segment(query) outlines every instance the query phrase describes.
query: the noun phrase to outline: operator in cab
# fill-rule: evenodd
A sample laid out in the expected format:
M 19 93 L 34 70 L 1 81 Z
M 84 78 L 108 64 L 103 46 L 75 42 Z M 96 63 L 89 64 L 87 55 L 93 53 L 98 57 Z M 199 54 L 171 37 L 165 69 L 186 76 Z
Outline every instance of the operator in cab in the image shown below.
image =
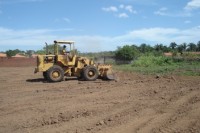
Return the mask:
M 66 45 L 64 45 L 62 50 L 62 54 L 65 55 L 67 54 Z

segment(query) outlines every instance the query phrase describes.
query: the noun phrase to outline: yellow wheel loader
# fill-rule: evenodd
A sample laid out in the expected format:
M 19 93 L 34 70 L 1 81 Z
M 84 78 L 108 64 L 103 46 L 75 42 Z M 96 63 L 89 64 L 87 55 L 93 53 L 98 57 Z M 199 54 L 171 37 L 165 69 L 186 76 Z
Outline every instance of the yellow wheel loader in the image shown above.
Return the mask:
M 54 49 L 53 54 L 49 54 L 49 53 L 47 49 L 46 55 L 38 55 L 37 58 L 37 66 L 35 69 L 35 73 L 39 72 L 43 72 L 43 76 L 47 81 L 52 82 L 59 82 L 63 80 L 65 76 L 69 77 L 74 76 L 78 78 L 79 79 L 81 79 L 89 81 L 93 81 L 99 78 L 111 80 L 115 79 L 112 69 L 111 65 L 100 64 L 96 64 L 91 60 L 85 57 L 83 57 L 77 56 L 75 50 L 73 41 L 56 41 L 55 39 L 54 44 Z M 68 53 L 65 49 L 61 50 L 59 49 L 61 45 L 64 45 L 64 48 L 68 45 L 70 49 L 69 49 Z M 48 45 L 46 46 L 48 50 L 48 46 Z

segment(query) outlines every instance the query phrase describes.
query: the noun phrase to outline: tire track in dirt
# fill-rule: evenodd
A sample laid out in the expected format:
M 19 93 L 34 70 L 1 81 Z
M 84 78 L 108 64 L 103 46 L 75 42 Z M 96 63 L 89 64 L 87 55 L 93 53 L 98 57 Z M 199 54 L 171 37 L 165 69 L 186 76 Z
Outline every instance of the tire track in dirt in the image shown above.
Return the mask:
M 185 128 L 187 129 L 187 127 L 186 126 L 190 124 L 190 123 L 194 121 L 192 117 L 191 112 L 192 104 L 196 104 L 200 105 L 200 99 L 199 95 L 198 97 L 196 96 L 200 94 L 198 90 L 189 93 L 183 96 L 182 96 L 176 101 L 172 103 L 167 107 L 171 115 L 160 125 L 161 126 L 156 128 L 151 132 L 159 132 L 163 133 L 176 132 L 184 132 Z M 186 119 L 184 118 L 190 118 L 190 120 Z M 200 106 L 197 108 L 200 109 Z M 167 109 L 162 109 L 165 110 Z
M 104 102 L 100 102 L 97 106 L 96 103 L 90 102 L 92 103 L 88 105 L 88 107 L 96 109 L 95 113 L 91 113 L 94 115 L 92 115 L 93 119 L 95 119 L 94 121 L 95 125 L 91 125 L 91 129 L 95 130 L 96 129 L 92 127 L 94 127 L 97 126 L 99 121 L 102 121 L 102 119 L 99 119 L 99 117 L 102 118 L 103 116 L 104 120 L 103 118 L 104 123 L 106 123 L 105 120 L 106 122 L 107 120 L 107 124 L 111 122 L 112 120 L 113 122 L 113 118 L 121 116 L 119 117 L 126 117 L 124 116 L 129 115 L 131 114 L 127 112 L 132 112 L 133 109 L 130 109 L 129 104 L 124 102 L 120 102 L 116 103 L 112 102 L 111 103 L 110 105 L 107 105 L 107 107 L 103 106 L 104 108 L 99 107 L 99 104 L 103 104 L 104 105 L 109 103 L 110 99 L 106 99 L 106 97 L 102 98 L 104 99 Z M 90 99 L 95 99 L 95 102 L 96 101 L 97 101 L 101 99 L 102 101 L 101 95 L 100 98 L 96 98 L 96 99 L 95 98 L 96 95 L 94 94 L 91 95 L 81 96 L 82 97 L 81 100 L 85 100 L 84 99 L 85 96 L 86 98 L 90 97 Z M 122 109 L 122 111 L 121 111 L 116 109 Z M 114 114 L 111 117 L 110 116 L 110 114 Z M 85 128 L 89 130 L 90 128 L 89 129 L 90 125 L 88 128 Z M 79 99 L 80 99 L 80 95 L 78 98 Z M 127 106 L 127 109 L 124 107 Z M 47 117 L 47 118 L 51 118 L 49 117 L 51 116 Z M 115 98 L 113 99 L 118 99 L 116 98 Z M 106 113 L 106 114 L 104 113 L 105 111 Z M 121 108 L 118 107 L 123 107 Z M 136 106 L 135 109 L 137 108 Z M 85 129 L 84 127 L 84 129 L 83 132 Z M 102 91 L 101 93 L 103 93 Z M 100 94 L 96 94 L 98 95 Z M 93 105 L 94 103 L 95 105 Z M 107 115 L 108 113 L 109 115 Z M 41 119 L 40 121 L 42 121 Z M 64 122 L 66 122 L 65 120 Z
M 103 90 L 103 91 L 100 91 L 101 95 L 93 93 L 92 94 L 80 95 L 80 96 L 78 96 L 78 99 L 76 99 L 77 101 L 78 99 L 82 99 L 80 101 L 82 101 L 84 103 L 84 100 L 85 98 L 90 98 L 90 99 L 93 99 L 93 101 L 104 101 L 104 102 L 95 102 L 95 103 L 91 102 L 91 104 L 98 104 L 98 105 L 95 105 L 95 106 L 99 106 L 99 104 L 104 104 L 104 105 L 109 103 L 110 105 L 113 105 L 113 106 L 108 106 L 108 108 L 106 108 L 104 107 L 104 108 L 102 108 L 101 109 L 98 107 L 98 111 L 100 111 L 100 112 L 107 112 L 109 115 L 111 112 L 114 112 L 115 109 L 117 109 L 117 108 L 122 107 L 123 110 L 124 110 L 124 106 L 121 106 L 121 105 L 125 105 L 125 106 L 130 105 L 126 103 L 122 103 L 122 101 L 121 102 L 115 102 L 115 100 L 117 100 L 117 99 L 124 99 L 124 98 L 119 98 L 124 95 L 120 95 L 120 97 L 116 97 L 116 98 L 112 97 L 112 99 L 114 99 L 114 101 L 112 102 L 110 101 L 111 100 L 109 96 L 111 95 L 109 93 L 113 94 L 113 92 L 110 92 L 110 91 L 108 92 L 108 91 L 105 91 Z M 125 112 L 120 114 L 120 116 L 125 116 L 126 113 L 128 115 L 129 113 L 128 112 L 130 112 L 130 111 L 124 111 Z M 108 122 L 112 120 L 110 118 L 105 118 L 105 120 L 107 120 Z M 108 96 L 107 97 L 105 96 L 105 92 Z M 97 121 L 94 122 L 96 123 L 95 125 L 98 124 Z M 114 90 L 115 91 L 115 89 L 113 87 L 112 90 Z M 104 113 L 98 113 L 98 114 L 104 114 Z M 104 97 L 102 98 L 102 94 Z M 128 107 L 128 109 L 130 110 L 129 108 L 131 107 Z M 100 96 L 100 98 L 97 97 Z M 110 108 L 110 111 L 109 111 L 109 108 Z M 97 116 L 97 119 L 99 116 Z M 120 105 L 118 105 L 119 103 Z M 101 119 L 99 121 L 101 121 Z M 94 106 L 94 105 L 91 105 Z M 95 117 L 95 116 L 92 116 Z M 81 97 L 83 97 L 81 98 Z M 107 117 L 105 116 L 105 117 Z M 106 89 L 107 90 L 107 89 Z M 97 92 L 98 93 L 98 92 Z M 126 93 L 125 93 L 126 94 Z M 73 100 L 74 101 L 74 100 Z M 116 105 L 117 105 L 117 106 Z M 137 107 L 138 108 L 138 107 Z M 97 109 L 97 108 L 96 108 Z M 118 115 L 117 115 L 118 116 Z
M 111 82 L 99 80 L 92 82 L 78 81 L 73 79 L 53 84 L 41 81 L 42 75 L 31 75 L 33 68 L 8 68 L 0 68 L 2 70 L 4 77 L 0 77 L 0 128 L 0 132 L 17 132 L 21 133 L 26 132 L 41 132 L 52 133 L 56 132 L 77 133 L 92 133 L 96 132 L 103 133 L 130 133 L 137 132 L 135 133 L 151 132 L 155 133 L 166 132 L 181 132 L 185 133 L 192 132 L 198 133 L 200 125 L 200 104 L 199 99 L 200 89 L 200 80 L 198 77 L 160 76 L 158 79 L 153 76 L 140 75 L 133 73 L 118 73 L 120 80 Z
M 142 115 L 142 116 L 140 120 L 144 117 L 145 117 L 141 123 L 143 124 L 139 125 L 137 124 L 139 123 L 137 122 L 132 123 L 134 124 L 129 124 L 129 123 L 126 125 L 130 125 L 131 129 L 130 127 L 130 132 L 148 132 L 150 131 L 156 127 L 155 125 L 161 125 L 159 124 L 164 122 L 162 121 L 165 121 L 169 119 L 173 113 L 171 115 L 171 112 L 167 113 L 163 113 L 163 111 L 161 111 L 159 112 L 155 114 L 156 113 L 149 114 L 151 115 L 149 118 L 149 115 L 147 116 Z M 193 94 L 186 94 L 190 96 L 188 99 L 189 101 L 194 98 L 196 99 L 194 95 L 200 91 L 195 91 L 197 92 L 193 92 Z M 180 105 L 178 104 L 173 105 L 175 104 L 171 104 L 176 107 L 177 106 L 181 106 L 183 108 L 181 108 L 177 110 L 179 111 L 180 114 L 180 112 L 179 110 L 183 110 L 181 109 L 184 108 L 188 109 L 186 108 L 188 107 L 184 106 L 183 107 L 182 106 L 181 102 Z M 181 99 L 185 99 L 185 97 L 181 97 L 184 94 L 180 93 L 181 94 L 180 97 L 176 97 L 179 99 L 181 98 Z M 120 132 L 125 132 L 123 131 L 121 131 L 118 129 L 113 131 L 115 132 L 119 131 Z M 138 125 L 139 126 L 134 130 L 133 130 L 136 124 L 137 126 Z M 125 129 L 126 133 L 128 129 L 129 130 L 129 127 L 127 127 L 127 129 Z M 124 127 L 120 127 L 123 129 L 124 129 Z M 170 132 L 168 129 L 167 132 Z M 185 104 L 184 101 L 183 104 Z M 177 115 L 176 112 L 175 115 Z M 179 127 L 180 129 L 182 128 L 180 127 Z M 186 100 L 187 102 L 187 97 Z M 160 113 L 162 114 L 157 114 Z M 171 131 L 173 131 L 172 129 Z M 160 132 L 159 130 L 158 132 Z

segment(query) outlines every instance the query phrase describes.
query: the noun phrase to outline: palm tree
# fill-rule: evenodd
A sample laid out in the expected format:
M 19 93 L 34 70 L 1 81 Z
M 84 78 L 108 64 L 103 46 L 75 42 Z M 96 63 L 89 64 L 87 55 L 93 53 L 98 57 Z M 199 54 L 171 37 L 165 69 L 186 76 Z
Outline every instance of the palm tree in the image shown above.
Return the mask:
M 182 44 L 180 45 L 178 45 L 177 49 L 179 53 L 183 54 L 184 49 L 184 45 Z
M 178 45 L 174 42 L 171 42 L 170 45 L 170 46 L 172 49 L 173 51 L 177 46 Z
M 186 51 L 187 47 L 187 43 L 183 43 L 182 45 L 184 53 Z
M 200 51 L 200 40 L 197 44 L 197 49 L 196 49 L 199 53 Z
M 155 50 L 158 51 L 163 51 L 163 46 L 164 48 L 163 44 L 159 44 L 155 45 Z
M 197 46 L 193 43 L 189 43 L 188 45 L 188 49 L 186 50 L 191 51 L 195 52 L 197 48 Z
M 144 42 L 143 44 L 141 44 L 139 48 L 140 50 L 140 52 L 145 53 L 146 51 L 147 46 Z

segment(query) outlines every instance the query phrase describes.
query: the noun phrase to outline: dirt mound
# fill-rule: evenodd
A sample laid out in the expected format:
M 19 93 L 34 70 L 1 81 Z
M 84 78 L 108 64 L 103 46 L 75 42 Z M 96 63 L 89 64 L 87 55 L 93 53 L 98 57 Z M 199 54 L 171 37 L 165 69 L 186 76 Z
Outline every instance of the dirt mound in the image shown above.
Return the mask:
M 21 133 L 26 132 L 41 132 L 52 133 L 56 132 L 77 133 L 132 133 L 136 132 L 140 133 L 144 133 L 148 132 L 153 133 L 162 133 L 177 132 L 186 133 L 190 132 L 198 133 L 200 129 L 200 77 L 168 76 L 148 76 L 130 73 L 117 72 L 118 80 L 114 81 L 106 81 L 98 80 L 93 82 L 81 81 L 71 79 L 58 83 L 48 83 L 42 79 L 42 74 L 33 74 L 34 67 L 12 67 L 10 68 L 0 68 L 1 73 L 0 82 L 0 132 L 17 132 Z

